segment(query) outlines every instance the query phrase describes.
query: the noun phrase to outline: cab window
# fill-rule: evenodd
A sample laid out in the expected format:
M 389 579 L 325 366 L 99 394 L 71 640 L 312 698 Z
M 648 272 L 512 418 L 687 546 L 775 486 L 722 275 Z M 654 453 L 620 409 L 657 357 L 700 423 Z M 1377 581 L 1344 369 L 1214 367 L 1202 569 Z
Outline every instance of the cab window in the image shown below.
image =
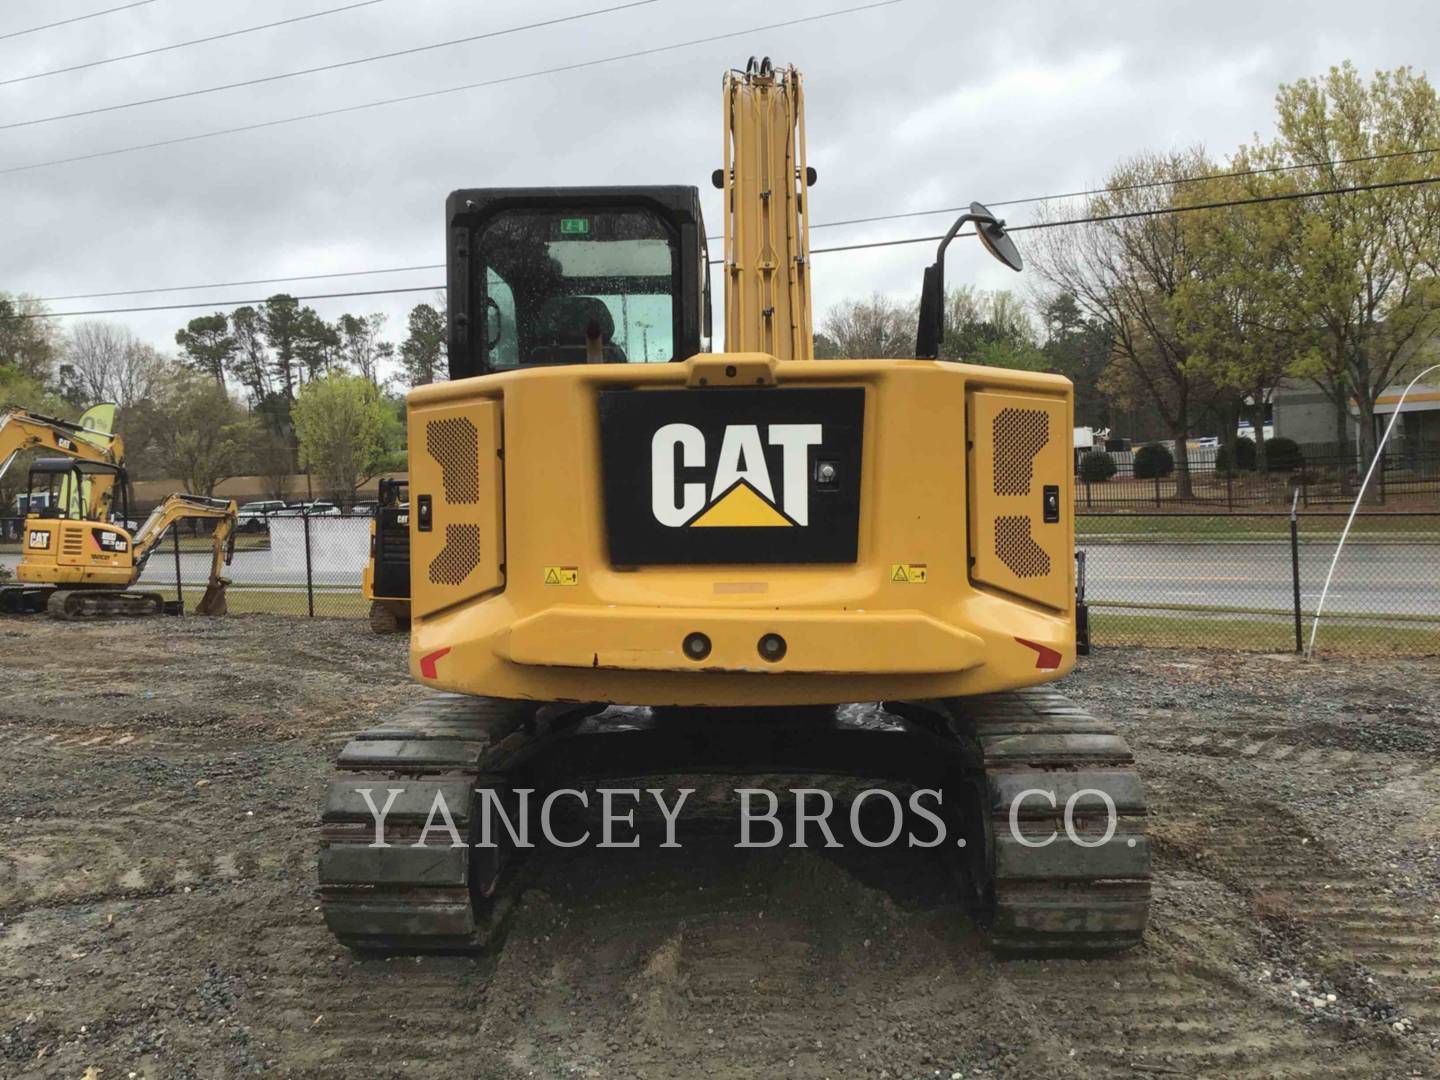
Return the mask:
M 677 315 L 675 284 L 678 277 L 678 242 L 661 217 L 641 207 L 567 212 L 528 210 L 503 211 L 477 230 L 475 245 L 483 282 L 482 323 L 488 370 L 549 364 L 666 362 L 674 359 Z

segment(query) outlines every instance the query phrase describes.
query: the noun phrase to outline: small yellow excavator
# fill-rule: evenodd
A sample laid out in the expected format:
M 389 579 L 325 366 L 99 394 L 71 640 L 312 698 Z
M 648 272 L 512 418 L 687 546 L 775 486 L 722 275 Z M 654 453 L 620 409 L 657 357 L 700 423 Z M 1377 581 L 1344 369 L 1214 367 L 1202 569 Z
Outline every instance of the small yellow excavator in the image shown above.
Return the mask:
M 174 610 L 159 592 L 132 590 L 167 530 L 181 521 L 203 519 L 216 521 L 212 537 L 212 560 L 206 589 L 195 609 L 197 615 L 224 615 L 227 609 L 225 591 L 229 580 L 220 575 L 232 556 L 237 505 L 232 501 L 185 494 L 169 494 L 133 533 L 128 527 L 128 485 L 124 466 L 87 457 L 36 458 L 29 470 L 29 510 L 24 521 L 22 558 L 16 569 L 17 584 L 0 586 L 0 613 L 23 614 L 44 610 L 61 619 L 150 616 Z M 73 517 L 61 492 L 89 491 L 91 506 Z
M 955 860 L 978 923 L 998 950 L 1027 955 L 1108 953 L 1139 942 L 1149 913 L 1149 852 L 1143 791 L 1127 744 L 1110 727 L 1043 685 L 1069 672 L 1077 655 L 1069 380 L 1053 375 L 942 362 L 945 249 L 965 223 L 1006 266 L 1022 265 L 1002 222 L 978 203 L 953 224 L 923 278 L 916 359 L 814 359 L 808 224 L 815 173 L 806 165 L 801 76 L 764 61 L 724 76 L 725 156 L 713 179 L 724 195 L 725 352 L 709 352 L 709 262 L 695 187 L 484 188 L 455 191 L 446 204 L 450 380 L 409 393 L 411 674 L 433 694 L 343 748 L 323 812 L 318 883 L 326 922 L 343 943 L 360 950 L 479 948 L 497 928 L 510 865 L 525 855 L 510 826 L 543 796 L 541 812 L 597 778 L 700 773 L 879 777 L 940 794 L 952 830 L 935 855 Z

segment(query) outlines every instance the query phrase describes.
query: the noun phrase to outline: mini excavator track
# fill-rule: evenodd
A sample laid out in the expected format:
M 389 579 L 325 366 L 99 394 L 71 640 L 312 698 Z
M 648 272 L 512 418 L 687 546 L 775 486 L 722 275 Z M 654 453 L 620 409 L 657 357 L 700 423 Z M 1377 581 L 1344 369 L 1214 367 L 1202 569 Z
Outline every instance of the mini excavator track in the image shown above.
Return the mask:
M 101 589 L 58 589 L 49 593 L 45 608 L 50 616 L 65 620 L 79 620 L 93 618 L 126 618 L 155 616 L 165 613 L 165 601 L 160 593 Z

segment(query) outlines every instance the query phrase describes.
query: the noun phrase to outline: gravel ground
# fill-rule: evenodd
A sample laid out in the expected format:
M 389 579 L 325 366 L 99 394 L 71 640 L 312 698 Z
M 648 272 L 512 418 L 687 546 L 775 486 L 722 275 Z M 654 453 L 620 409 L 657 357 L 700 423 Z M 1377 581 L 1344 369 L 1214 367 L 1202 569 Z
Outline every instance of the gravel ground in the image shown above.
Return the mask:
M 945 870 L 915 852 L 738 851 L 717 845 L 625 854 L 588 849 L 535 855 L 501 941 L 482 958 L 355 958 L 332 943 L 314 906 L 314 828 L 330 760 L 346 738 L 410 700 L 401 640 L 372 638 L 358 622 L 242 616 L 73 627 L 41 618 L 0 621 L 0 736 L 9 757 L 0 796 L 0 1075 L 78 1078 L 271 1076 L 696 1077 L 1440 1076 L 1440 663 L 1324 660 L 1137 650 L 1098 653 L 1067 681 L 1068 692 L 1118 723 L 1139 756 L 1152 804 L 1157 867 L 1155 915 L 1144 947 L 1099 961 L 1000 962 L 983 950 Z

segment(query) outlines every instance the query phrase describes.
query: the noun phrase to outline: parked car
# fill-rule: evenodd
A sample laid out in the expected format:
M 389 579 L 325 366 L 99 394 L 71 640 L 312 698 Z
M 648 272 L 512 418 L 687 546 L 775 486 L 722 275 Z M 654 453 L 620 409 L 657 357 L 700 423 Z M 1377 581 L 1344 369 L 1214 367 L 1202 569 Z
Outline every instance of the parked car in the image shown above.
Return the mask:
M 352 515 L 373 517 L 376 515 L 379 505 L 378 501 L 372 500 L 354 502 L 351 511 Z
M 263 500 L 248 502 L 239 507 L 237 513 L 237 526 L 240 530 L 253 532 L 266 530 L 268 517 L 280 510 L 284 509 L 286 504 L 281 500 Z
M 270 518 L 282 517 L 317 516 L 339 516 L 341 512 L 335 504 L 324 501 L 315 501 L 306 503 L 295 503 L 287 505 L 283 508 L 269 513 Z

